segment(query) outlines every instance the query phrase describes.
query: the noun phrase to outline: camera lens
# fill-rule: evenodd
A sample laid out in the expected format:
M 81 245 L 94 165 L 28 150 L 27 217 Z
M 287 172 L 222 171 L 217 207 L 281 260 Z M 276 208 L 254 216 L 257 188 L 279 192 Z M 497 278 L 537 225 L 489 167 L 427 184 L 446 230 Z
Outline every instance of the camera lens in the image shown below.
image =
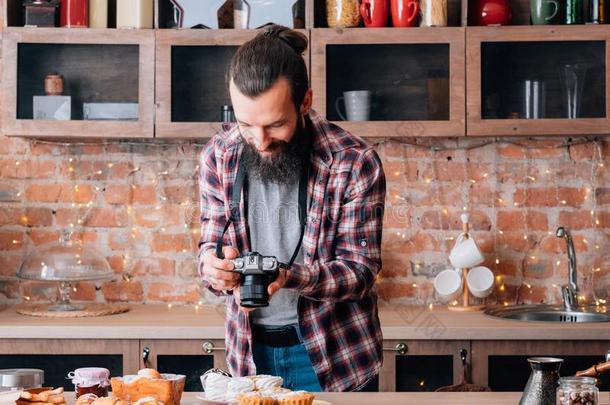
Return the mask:
M 250 308 L 261 307 L 265 307 L 269 305 L 269 300 L 267 288 L 269 279 L 266 275 L 262 275 L 244 275 L 240 289 L 241 301 L 241 306 Z

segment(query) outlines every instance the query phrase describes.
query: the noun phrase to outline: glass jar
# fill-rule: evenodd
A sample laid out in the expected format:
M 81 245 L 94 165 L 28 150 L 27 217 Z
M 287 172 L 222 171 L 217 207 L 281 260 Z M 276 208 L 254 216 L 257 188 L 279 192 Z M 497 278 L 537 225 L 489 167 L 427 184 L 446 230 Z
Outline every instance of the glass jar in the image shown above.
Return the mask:
M 0 392 L 13 391 L 18 391 L 27 388 L 41 388 L 44 381 L 44 371 L 39 369 L 2 369 L 0 372 Z
M 346 28 L 359 26 L 361 21 L 360 6 L 359 0 L 326 0 L 326 7 L 327 25 L 331 28 Z
M 54 27 L 58 26 L 58 15 L 59 4 L 57 0 L 26 0 L 23 4 L 23 20 L 24 26 L 49 27 Z
M 598 405 L 599 390 L 596 386 L 596 379 L 591 377 L 563 377 L 559 379 L 559 386 L 557 390 L 556 405 Z
M 421 16 L 420 27 L 442 27 L 447 26 L 448 16 L 448 4 L 447 0 L 420 0 L 420 12 Z
M 70 378 L 75 386 L 76 399 L 85 394 L 93 394 L 99 397 L 108 397 L 108 388 L 110 385 L 109 376 L 110 378 L 110 373 L 108 369 L 102 368 L 91 367 L 89 368 L 79 368 L 68 374 L 68 378 Z

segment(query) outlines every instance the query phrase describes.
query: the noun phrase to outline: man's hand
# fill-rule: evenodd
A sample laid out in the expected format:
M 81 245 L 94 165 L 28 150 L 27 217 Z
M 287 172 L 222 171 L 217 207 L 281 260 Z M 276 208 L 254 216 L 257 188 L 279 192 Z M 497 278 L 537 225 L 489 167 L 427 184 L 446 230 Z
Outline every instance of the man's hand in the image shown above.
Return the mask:
M 240 310 L 247 312 L 250 312 L 255 310 L 257 308 L 249 308 L 241 306 L 241 299 L 240 292 L 240 288 L 239 286 L 233 290 L 233 295 L 236 302 L 239 306 Z
M 283 269 L 279 269 L 278 275 L 276 279 L 271 283 L 269 284 L 268 289 L 269 299 L 278 291 L 283 287 L 286 281 L 286 276 L 285 272 L 288 270 L 281 268 Z
M 202 275 L 211 285 L 215 290 L 222 291 L 233 290 L 234 288 L 239 286 L 240 276 L 239 274 L 234 272 L 234 266 L 230 259 L 234 259 L 239 256 L 239 252 L 234 248 L 230 246 L 223 246 L 223 253 L 226 259 L 218 259 L 214 250 L 209 250 L 204 252 L 202 260 Z

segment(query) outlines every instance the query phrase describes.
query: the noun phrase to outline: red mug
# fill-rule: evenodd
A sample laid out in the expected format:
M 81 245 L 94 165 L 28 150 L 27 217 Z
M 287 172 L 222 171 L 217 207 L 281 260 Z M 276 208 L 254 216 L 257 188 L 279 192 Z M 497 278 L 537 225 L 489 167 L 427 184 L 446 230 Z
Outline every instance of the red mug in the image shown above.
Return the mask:
M 363 0 L 360 6 L 360 10 L 364 23 L 365 27 L 375 28 L 387 26 L 389 15 L 389 0 Z
M 391 0 L 391 13 L 393 25 L 395 27 L 411 27 L 415 25 L 416 20 L 419 13 L 419 4 L 418 0 Z

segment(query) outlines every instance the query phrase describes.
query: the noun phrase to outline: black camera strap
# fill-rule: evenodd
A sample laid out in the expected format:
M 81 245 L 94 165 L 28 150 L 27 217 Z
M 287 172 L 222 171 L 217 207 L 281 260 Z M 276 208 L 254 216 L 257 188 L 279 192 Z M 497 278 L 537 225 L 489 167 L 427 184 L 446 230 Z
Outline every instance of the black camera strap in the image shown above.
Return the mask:
M 299 182 L 298 207 L 300 226 L 300 236 L 296 247 L 289 262 L 286 264 L 279 262 L 280 268 L 288 268 L 292 266 L 300 250 L 304 234 L 307 212 L 307 189 L 310 170 L 309 157 L 309 153 L 305 153 L 302 161 L 301 170 L 301 174 Z M 230 204 L 230 215 L 225 225 L 221 236 L 218 240 L 216 246 L 216 257 L 223 259 L 224 255 L 222 251 L 222 240 L 231 223 L 236 222 L 239 217 L 239 209 L 242 191 L 246 180 L 246 174 L 244 166 L 240 161 L 232 193 L 232 200 Z

